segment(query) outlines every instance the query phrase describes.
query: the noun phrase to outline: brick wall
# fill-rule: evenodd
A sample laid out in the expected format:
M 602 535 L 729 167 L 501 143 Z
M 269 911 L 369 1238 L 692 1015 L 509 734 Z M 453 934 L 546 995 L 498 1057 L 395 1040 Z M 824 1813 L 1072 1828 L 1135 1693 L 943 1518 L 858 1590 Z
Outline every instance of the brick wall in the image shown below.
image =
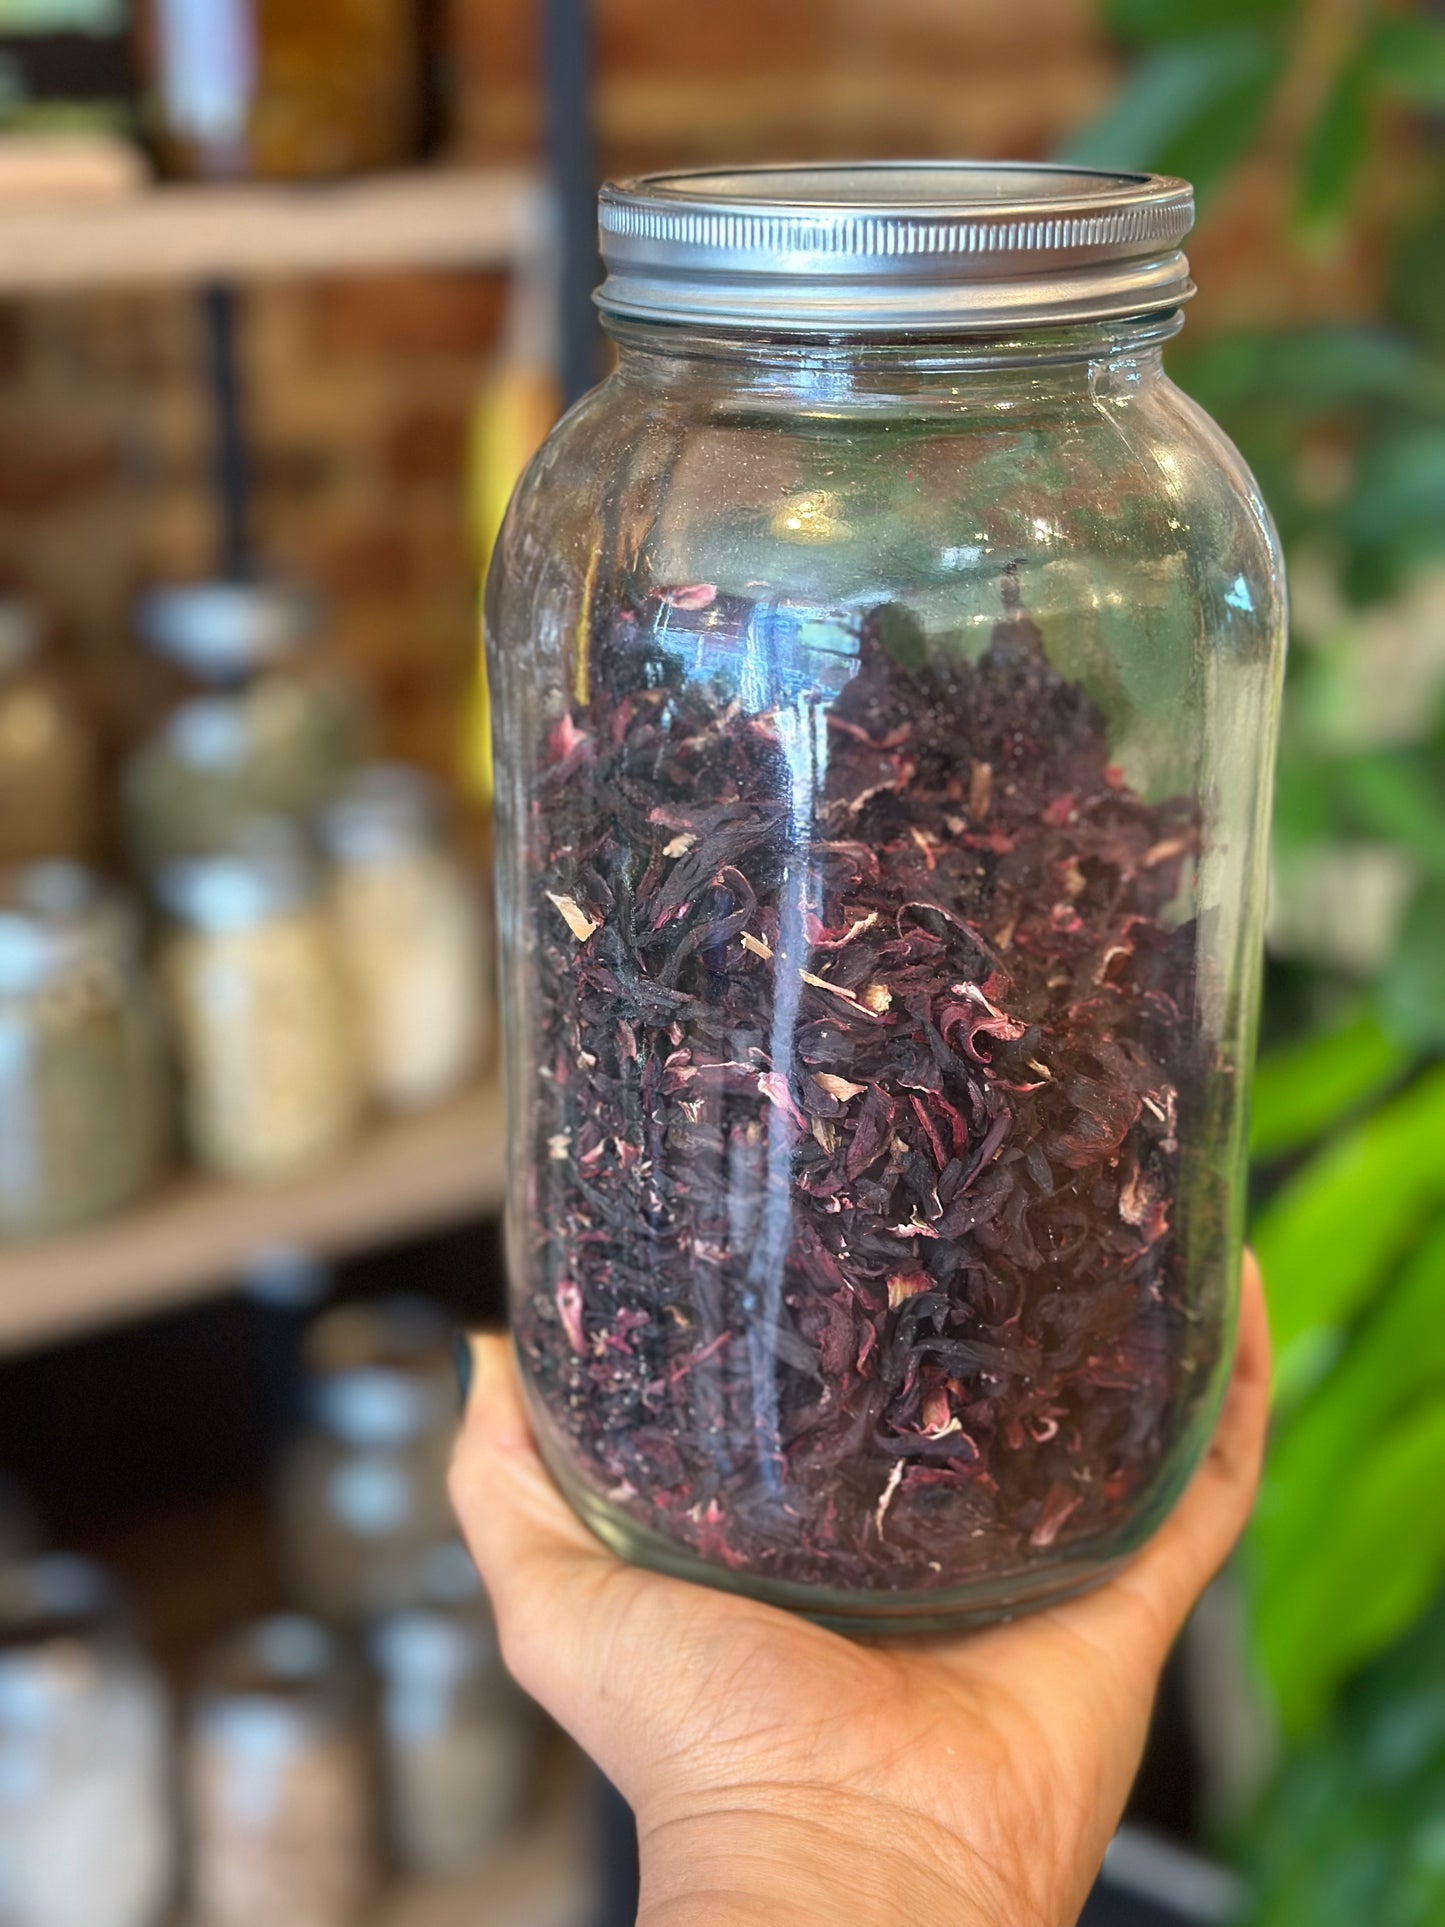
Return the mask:
M 257 288 L 242 295 L 243 362 L 255 470 L 254 533 L 263 555 L 320 583 L 332 598 L 338 644 L 378 699 L 387 747 L 443 765 L 449 760 L 473 647 L 473 611 L 461 485 L 466 419 L 481 367 L 496 342 L 505 290 L 496 278 L 406 274 Z M 1107 95 L 1113 67 L 1089 0 L 731 0 L 723 6 L 664 0 L 595 0 L 601 159 L 607 171 L 726 158 L 958 153 L 1040 155 Z M 175 294 L 112 294 L 0 307 L 0 578 L 37 587 L 54 609 L 64 646 L 112 696 L 125 687 L 125 606 L 140 583 L 207 570 L 218 550 L 201 332 L 195 304 Z M 1357 307 L 1370 286 L 1367 258 L 1302 262 L 1283 242 L 1286 194 L 1267 161 L 1212 218 L 1194 255 L 1205 291 L 1195 323 Z M 535 0 L 452 0 L 457 95 L 455 149 L 469 161 L 534 152 L 540 120 L 535 59 Z

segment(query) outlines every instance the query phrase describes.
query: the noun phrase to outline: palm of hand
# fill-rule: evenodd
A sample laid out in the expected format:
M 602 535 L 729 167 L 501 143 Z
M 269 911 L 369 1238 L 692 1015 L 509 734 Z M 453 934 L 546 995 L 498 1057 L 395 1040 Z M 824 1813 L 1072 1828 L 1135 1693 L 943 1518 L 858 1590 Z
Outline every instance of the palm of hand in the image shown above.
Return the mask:
M 647 1920 L 769 1919 L 743 1904 L 743 1887 L 773 1880 L 791 1921 L 911 1919 L 1066 1927 L 1081 1908 L 1138 1766 L 1159 1669 L 1183 1618 L 1244 1524 L 1257 1477 L 1267 1400 L 1268 1350 L 1258 1280 L 1249 1267 L 1234 1385 L 1207 1459 L 1178 1509 L 1140 1555 L 1097 1591 L 982 1634 L 858 1643 L 771 1608 L 622 1565 L 567 1509 L 534 1452 L 504 1346 L 479 1345 L 480 1382 L 453 1470 L 453 1497 L 495 1602 L 506 1658 L 520 1682 L 569 1729 L 626 1796 L 638 1816 Z

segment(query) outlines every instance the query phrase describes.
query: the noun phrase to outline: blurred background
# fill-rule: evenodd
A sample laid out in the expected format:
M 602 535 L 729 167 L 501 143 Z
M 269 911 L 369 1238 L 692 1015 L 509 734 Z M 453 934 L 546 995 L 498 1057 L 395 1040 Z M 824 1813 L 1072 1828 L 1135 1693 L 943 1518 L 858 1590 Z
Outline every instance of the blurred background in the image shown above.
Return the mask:
M 1143 1776 L 1088 1921 L 1435 1927 L 1445 1918 L 1445 82 L 1445 8 L 1339 0 L 801 0 L 693 9 L 631 0 L 0 0 L 0 1922 L 6 1927 L 338 1927 L 353 1920 L 572 1927 L 630 1919 L 627 1817 L 508 1681 L 440 1486 L 455 1413 L 451 1328 L 500 1316 L 501 1115 L 492 1072 L 487 727 L 475 588 L 513 479 L 561 406 L 605 366 L 589 303 L 598 174 L 731 160 L 904 155 L 1054 157 L 1185 174 L 1201 192 L 1191 258 L 1200 289 L 1170 367 L 1241 443 L 1285 537 L 1295 608 L 1275 830 L 1266 1002 L 1254 1117 L 1255 1217 L 1278 1349 L 1275 1438 L 1256 1526 L 1171 1664 Z

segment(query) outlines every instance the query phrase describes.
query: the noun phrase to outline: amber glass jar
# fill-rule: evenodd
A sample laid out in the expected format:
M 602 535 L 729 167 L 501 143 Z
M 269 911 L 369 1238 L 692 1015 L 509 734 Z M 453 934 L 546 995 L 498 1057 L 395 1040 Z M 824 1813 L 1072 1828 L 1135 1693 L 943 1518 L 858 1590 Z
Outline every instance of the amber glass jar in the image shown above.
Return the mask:
M 48 859 L 88 860 L 94 856 L 97 839 L 97 791 L 93 732 L 67 680 L 46 662 L 43 649 L 44 622 L 36 606 L 23 598 L 0 598 L 0 867 Z
M 422 118 L 419 0 L 145 0 L 141 17 L 142 63 L 149 82 L 149 121 L 156 150 L 166 171 L 191 178 L 329 178 L 400 165 L 414 157 Z
M 1192 288 L 1180 244 L 1193 210 L 1183 182 L 1032 167 L 888 165 L 651 178 L 603 193 L 603 309 L 618 368 L 562 421 L 519 485 L 497 549 L 488 594 L 512 1159 L 509 1233 L 519 1351 L 541 1443 L 558 1479 L 596 1531 L 633 1558 L 863 1628 L 940 1625 L 1012 1612 L 1095 1582 L 1137 1547 L 1169 1509 L 1203 1450 L 1227 1369 L 1238 1273 L 1246 1090 L 1256 1001 L 1267 816 L 1283 635 L 1281 560 L 1266 512 L 1236 450 L 1164 374 L 1160 353 Z

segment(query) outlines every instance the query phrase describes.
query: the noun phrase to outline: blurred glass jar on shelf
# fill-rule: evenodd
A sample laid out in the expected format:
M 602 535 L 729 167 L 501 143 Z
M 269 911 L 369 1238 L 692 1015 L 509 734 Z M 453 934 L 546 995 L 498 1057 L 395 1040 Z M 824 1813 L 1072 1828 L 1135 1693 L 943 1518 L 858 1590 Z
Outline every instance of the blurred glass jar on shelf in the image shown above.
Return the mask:
M 281 823 L 256 823 L 225 852 L 173 860 L 156 875 L 156 890 L 168 923 L 159 965 L 182 1071 L 183 1115 L 190 1147 L 199 1164 L 222 1176 L 243 1180 L 276 1180 L 326 1158 L 345 1144 L 360 1122 L 362 1097 L 356 1040 L 346 980 L 315 868 L 296 835 Z
M 356 773 L 321 817 L 319 832 L 331 864 L 331 901 L 342 949 L 352 979 L 371 1094 L 387 1108 L 409 1109 L 427 1105 L 455 1091 L 477 1067 L 487 1038 L 487 954 L 480 896 L 445 844 L 440 790 L 421 771 L 398 765 L 372 765 Z
M 422 1564 L 421 1603 L 384 1618 L 374 1627 L 369 1648 L 379 1681 L 384 1777 L 391 1848 L 397 1863 L 409 1871 L 435 1877 L 460 1872 L 481 1862 L 514 1825 L 529 1793 L 537 1739 L 536 1710 L 510 1678 L 502 1662 L 490 1610 L 470 1556 L 457 1540 L 436 1545 Z
M 373 1882 L 373 1799 L 358 1686 L 331 1635 L 303 1616 L 278 1616 L 239 1631 L 210 1657 L 192 1711 L 186 1745 L 185 1778 L 193 1857 L 193 1903 L 198 1927 L 346 1927 L 362 1913 Z
M 137 919 L 124 899 L 102 886 L 90 871 L 70 863 L 44 863 L 0 874 L 0 1186 L 0 1239 L 47 1235 L 116 1210 L 146 1191 L 160 1170 L 165 1142 L 166 1082 L 159 1016 L 141 961 Z
M 292 1594 L 309 1612 L 338 1625 L 351 1626 L 415 1603 L 423 1596 L 422 1578 L 427 1551 L 453 1530 L 445 1477 L 455 1422 L 455 1385 L 449 1322 L 426 1300 L 402 1297 L 336 1308 L 315 1321 L 303 1351 L 308 1372 L 307 1422 L 284 1457 L 278 1493 L 280 1537 Z
M 123 780 L 128 843 L 136 867 L 148 873 L 167 858 L 222 849 L 244 824 L 259 816 L 303 818 L 322 805 L 359 756 L 365 733 L 363 709 L 357 691 L 320 653 L 321 605 L 307 592 L 289 585 L 214 582 L 157 589 L 142 600 L 136 618 L 141 639 L 156 666 L 143 738 L 128 761 Z
M 33 1556 L 39 1550 L 39 1530 L 34 1510 L 25 1492 L 15 1481 L 0 1472 L 0 1572 Z
M 78 1558 L 55 1555 L 0 1571 L 0 1920 L 14 1927 L 156 1927 L 171 1897 L 174 1863 L 168 1711 L 161 1683 L 133 1637 L 115 1589 L 101 1570 Z
M 219 0 L 145 0 L 140 10 L 140 41 L 147 88 L 147 118 L 157 155 L 165 171 L 187 177 L 308 179 L 334 177 L 402 165 L 416 157 L 423 121 L 422 8 L 414 0 Z
M 96 775 L 93 737 L 81 707 L 65 678 L 44 661 L 44 623 L 38 608 L 25 598 L 0 598 L 0 865 L 13 865 L 48 858 L 84 859 L 93 854 L 96 840 Z

